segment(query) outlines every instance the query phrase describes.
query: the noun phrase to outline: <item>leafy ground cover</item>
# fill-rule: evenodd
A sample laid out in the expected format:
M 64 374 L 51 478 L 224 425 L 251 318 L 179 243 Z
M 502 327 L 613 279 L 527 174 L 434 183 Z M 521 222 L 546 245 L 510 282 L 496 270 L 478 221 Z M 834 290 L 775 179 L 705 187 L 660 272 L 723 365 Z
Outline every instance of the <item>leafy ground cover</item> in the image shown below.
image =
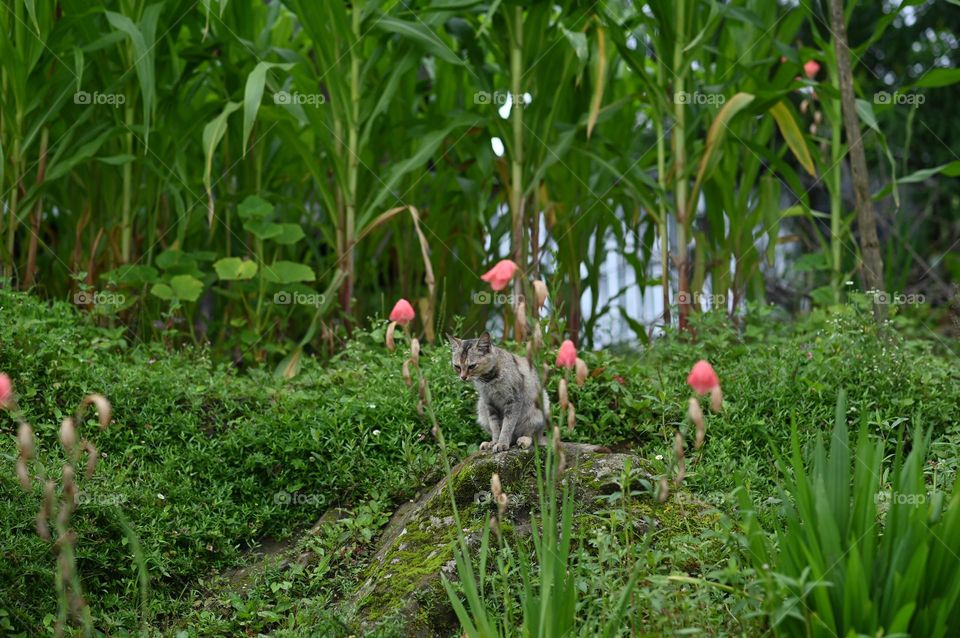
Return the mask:
M 122 329 L 98 327 L 69 304 L 48 304 L 28 295 L 0 291 L 0 369 L 12 375 L 25 415 L 37 431 L 40 465 L 57 469 L 64 459 L 56 438 L 60 421 L 86 392 L 101 392 L 113 401 L 115 422 L 102 433 L 85 423 L 103 458 L 92 480 L 80 483 L 80 506 L 72 521 L 78 537 L 78 568 L 98 629 L 111 635 L 147 634 L 224 635 L 243 631 L 295 636 L 308 627 L 348 634 L 337 611 L 368 566 L 375 537 L 397 505 L 416 496 L 443 474 L 439 451 L 400 374 L 403 354 L 382 348 L 383 326 L 360 332 L 329 362 L 305 358 L 299 375 L 289 381 L 257 367 L 240 371 L 199 349 L 168 350 L 160 344 L 129 344 Z M 778 528 L 781 478 L 773 454 L 788 451 L 792 422 L 804 439 L 831 427 L 838 390 L 847 389 L 849 419 L 864 422 L 890 453 L 920 425 L 932 434 L 927 478 L 949 488 L 956 470 L 960 391 L 955 353 L 919 325 L 897 317 L 879 340 L 865 306 L 853 304 L 815 313 L 796 324 L 776 322 L 759 308 L 735 331 L 724 318 L 698 317 L 698 341 L 670 334 L 641 352 L 583 354 L 593 374 L 586 385 L 570 390 L 578 408 L 577 429 L 565 438 L 636 451 L 656 465 L 669 450 L 675 429 L 685 429 L 686 372 L 695 360 L 708 358 L 724 380 L 725 411 L 710 417 L 705 452 L 689 473 L 686 488 L 719 511 L 716 525 L 649 545 L 627 542 L 616 519 L 630 510 L 615 499 L 578 548 L 585 565 L 581 602 L 585 610 L 602 608 L 630 575 L 624 565 L 642 559 L 647 564 L 628 613 L 633 627 L 652 632 L 697 626 L 712 635 L 750 633 L 763 626 L 762 589 L 742 552 L 732 493 L 740 482 L 748 486 L 765 529 Z M 33 531 L 41 494 L 23 492 L 12 471 L 16 454 L 13 420 L 0 420 L 0 522 L 0 627 L 13 634 L 42 635 L 51 631 L 57 603 L 53 585 L 54 553 Z M 450 373 L 447 345 L 424 345 L 421 365 L 430 382 L 434 408 L 455 457 L 475 452 L 482 436 L 473 422 L 473 390 Z M 300 544 L 313 558 L 269 567 L 238 586 L 228 571 L 246 563 L 252 549 L 294 537 L 332 511 Z M 135 560 L 117 513 L 122 511 L 138 538 L 150 576 L 149 598 L 141 605 Z

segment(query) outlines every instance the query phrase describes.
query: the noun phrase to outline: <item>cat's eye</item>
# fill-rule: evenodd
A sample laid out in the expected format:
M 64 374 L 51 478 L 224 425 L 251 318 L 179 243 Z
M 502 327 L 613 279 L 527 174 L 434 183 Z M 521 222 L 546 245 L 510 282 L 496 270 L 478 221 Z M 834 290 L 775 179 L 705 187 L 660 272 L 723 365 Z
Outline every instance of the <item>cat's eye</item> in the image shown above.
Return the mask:
M 459 365 L 455 365 L 453 366 L 457 372 L 459 372 L 461 371 L 461 367 Z
M 477 364 L 471 364 L 470 366 L 469 364 L 468 370 L 474 370 L 477 366 Z

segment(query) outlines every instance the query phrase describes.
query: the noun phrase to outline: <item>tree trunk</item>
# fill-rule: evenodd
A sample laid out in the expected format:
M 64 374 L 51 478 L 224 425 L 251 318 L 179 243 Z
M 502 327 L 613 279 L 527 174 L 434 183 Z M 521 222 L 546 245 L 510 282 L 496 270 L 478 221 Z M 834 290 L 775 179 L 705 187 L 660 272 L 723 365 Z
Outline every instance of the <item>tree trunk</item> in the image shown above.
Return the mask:
M 844 125 L 850 158 L 852 177 L 860 236 L 863 278 L 868 291 L 875 291 L 873 298 L 874 316 L 878 322 L 885 318 L 886 308 L 879 293 L 884 291 L 884 273 L 876 227 L 876 218 L 869 190 L 869 179 L 856 105 L 842 0 L 830 0 L 832 29 L 834 36 L 841 93 Z

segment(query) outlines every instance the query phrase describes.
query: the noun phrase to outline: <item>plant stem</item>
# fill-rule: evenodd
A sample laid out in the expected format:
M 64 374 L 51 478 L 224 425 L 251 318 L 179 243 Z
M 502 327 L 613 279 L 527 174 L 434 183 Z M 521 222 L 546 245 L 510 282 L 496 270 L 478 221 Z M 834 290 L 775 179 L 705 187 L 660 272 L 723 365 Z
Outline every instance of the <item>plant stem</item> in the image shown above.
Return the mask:
M 122 214 L 121 237 L 121 258 L 124 263 L 129 263 L 131 259 L 132 230 L 131 221 L 132 175 L 132 162 L 127 162 L 123 165 L 122 180 Z M 132 128 L 134 121 L 132 105 L 128 103 L 125 110 L 125 117 L 127 130 L 126 139 L 126 151 L 128 155 L 133 155 L 133 137 Z
M 830 193 L 831 245 L 831 285 L 835 304 L 841 302 L 842 271 L 843 220 L 842 197 L 842 173 L 841 169 L 843 156 L 842 141 L 842 119 L 840 101 L 832 98 L 829 103 L 831 124 L 831 166 L 828 179 L 828 184 Z M 840 90 L 836 63 L 834 63 L 831 73 L 831 84 L 838 94 Z
M 511 176 L 510 207 L 512 215 L 512 242 L 514 262 L 525 272 L 524 248 L 523 171 L 523 114 L 524 98 L 522 88 L 523 6 L 517 5 L 514 9 L 514 14 L 510 55 L 511 77 L 511 115 L 513 138 L 511 158 Z M 515 299 L 520 299 L 522 292 L 522 277 L 517 277 L 514 282 Z M 519 340 L 519 335 L 514 334 L 514 338 Z
M 664 128 L 662 115 L 658 106 L 654 105 L 655 114 L 654 121 L 657 138 L 657 161 L 658 183 L 660 188 L 659 205 L 659 220 L 658 225 L 661 261 L 661 282 L 663 298 L 663 322 L 667 325 L 671 324 L 670 301 L 670 287 L 669 244 L 667 218 L 668 214 L 664 195 L 666 191 L 666 149 Z M 658 57 L 657 62 L 657 86 L 663 86 L 663 65 Z
M 344 281 L 345 293 L 344 292 L 345 309 L 349 314 L 355 274 L 355 265 L 354 246 L 356 241 L 355 232 L 355 224 L 357 200 L 358 165 L 358 130 L 360 115 L 360 53 L 356 45 L 351 48 L 351 112 L 348 121 L 348 190 L 346 208 L 345 246 L 346 254 L 346 277 Z M 362 10 L 356 2 L 351 9 L 352 29 L 353 35 L 357 43 L 362 38 L 361 25 Z
M 31 223 L 31 233 L 29 239 L 27 262 L 26 270 L 24 274 L 24 288 L 28 289 L 33 285 L 35 277 L 36 263 L 43 203 L 43 194 L 38 194 Z M 40 146 L 36 184 L 41 187 L 45 178 L 49 132 L 49 127 L 43 127 L 41 134 Z
M 689 297 L 689 258 L 687 242 L 688 219 L 689 215 L 687 198 L 688 194 L 687 188 L 685 136 L 685 104 L 676 97 L 684 92 L 684 77 L 685 73 L 683 55 L 685 36 L 685 12 L 687 0 L 678 0 L 676 5 L 677 19 L 673 64 L 674 74 L 677 79 L 674 94 L 675 129 L 673 134 L 675 162 L 674 170 L 676 183 L 675 200 L 677 227 L 677 253 L 679 320 L 680 330 L 686 329 L 688 315 L 690 310 Z

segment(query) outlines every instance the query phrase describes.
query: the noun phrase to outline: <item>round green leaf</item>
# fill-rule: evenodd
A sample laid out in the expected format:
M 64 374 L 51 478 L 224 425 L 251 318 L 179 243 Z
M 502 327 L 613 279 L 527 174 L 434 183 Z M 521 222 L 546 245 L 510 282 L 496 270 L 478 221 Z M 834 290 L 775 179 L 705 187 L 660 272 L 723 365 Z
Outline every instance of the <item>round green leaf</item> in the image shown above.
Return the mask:
M 264 240 L 274 238 L 280 236 L 284 230 L 282 225 L 265 221 L 248 221 L 244 223 L 244 228 L 260 240 Z
M 244 280 L 251 279 L 257 272 L 257 264 L 249 260 L 243 260 L 237 257 L 230 257 L 221 259 L 214 263 L 214 268 L 220 280 Z
M 263 273 L 264 278 L 269 282 L 281 284 L 287 284 L 299 282 L 315 281 L 315 274 L 311 268 L 305 264 L 287 261 L 278 261 L 265 267 Z
M 305 237 L 305 234 L 300 225 L 293 223 L 278 224 L 282 227 L 282 232 L 271 239 L 277 243 L 287 245 L 291 245 L 296 243 Z
M 182 301 L 196 301 L 202 292 L 203 288 L 202 282 L 198 279 L 190 275 L 180 275 L 173 277 L 169 282 L 175 296 Z
M 163 300 L 172 300 L 175 296 L 173 291 L 170 286 L 164 283 L 157 283 L 152 286 L 150 293 Z
M 242 220 L 262 220 L 268 216 L 273 212 L 273 205 L 257 196 L 252 195 L 245 198 L 238 207 L 237 211 Z

